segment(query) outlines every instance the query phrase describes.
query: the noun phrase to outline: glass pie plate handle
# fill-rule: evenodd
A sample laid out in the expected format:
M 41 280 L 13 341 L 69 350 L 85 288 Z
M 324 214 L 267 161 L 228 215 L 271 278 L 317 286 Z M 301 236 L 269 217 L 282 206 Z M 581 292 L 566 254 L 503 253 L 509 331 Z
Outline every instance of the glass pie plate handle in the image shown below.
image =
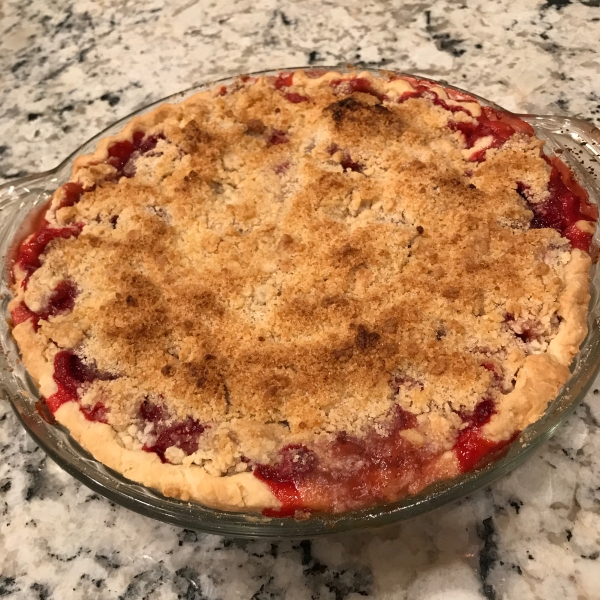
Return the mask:
M 31 437 L 58 465 L 89 487 L 116 503 L 146 516 L 186 528 L 237 537 L 294 538 L 311 537 L 350 530 L 379 527 L 422 514 L 473 492 L 512 470 L 535 451 L 573 411 L 578 402 L 589 390 L 600 368 L 600 272 L 595 264 L 592 270 L 591 299 L 588 321 L 589 332 L 572 366 L 572 376 L 540 419 L 528 427 L 500 458 L 481 468 L 448 481 L 439 482 L 419 493 L 396 502 L 338 515 L 314 515 L 304 520 L 269 518 L 256 513 L 225 512 L 170 498 L 126 479 L 97 461 L 71 438 L 67 430 L 38 408 L 39 394 L 19 358 L 19 353 L 5 318 L 0 321 L 0 392 L 11 404 L 17 416 Z M 198 86 L 156 102 L 117 122 L 87 142 L 55 169 L 36 175 L 32 175 L 0 186 L 0 258 L 2 262 L 1 298 L 3 315 L 8 318 L 7 306 L 11 296 L 8 277 L 12 247 L 25 233 L 23 222 L 36 209 L 44 206 L 55 189 L 69 179 L 74 157 L 93 151 L 99 139 L 118 132 L 132 117 L 149 111 L 164 102 L 179 102 L 196 92 L 231 83 L 233 78 Z M 538 137 L 546 142 L 546 152 L 560 155 L 575 172 L 596 205 L 600 199 L 600 131 L 587 121 L 568 117 L 529 115 L 517 115 L 532 125 Z M 504 110 L 492 102 L 438 80 L 442 85 L 477 99 L 481 104 Z M 275 75 L 280 71 L 267 71 L 250 75 Z M 600 245 L 598 229 L 594 235 L 594 246 Z M 348 71 L 338 67 L 324 67 L 324 70 Z

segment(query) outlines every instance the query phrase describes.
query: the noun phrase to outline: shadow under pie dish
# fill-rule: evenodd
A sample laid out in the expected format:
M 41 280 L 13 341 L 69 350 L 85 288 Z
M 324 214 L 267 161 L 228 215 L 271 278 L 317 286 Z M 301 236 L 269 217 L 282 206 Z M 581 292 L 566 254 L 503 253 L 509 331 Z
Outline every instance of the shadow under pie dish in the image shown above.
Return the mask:
M 504 448 L 541 415 L 570 376 L 569 367 L 586 333 L 591 240 L 598 211 L 561 160 L 545 155 L 530 123 L 478 102 L 475 97 L 429 81 L 392 74 L 299 71 L 241 78 L 132 119 L 122 131 L 99 142 L 93 154 L 76 158 L 70 180 L 58 188 L 47 211 L 14 253 L 11 311 L 15 340 L 49 410 L 95 458 L 129 478 L 172 496 L 224 510 L 261 511 L 267 516 L 305 516 L 322 512 L 345 513 L 392 502 L 469 471 Z

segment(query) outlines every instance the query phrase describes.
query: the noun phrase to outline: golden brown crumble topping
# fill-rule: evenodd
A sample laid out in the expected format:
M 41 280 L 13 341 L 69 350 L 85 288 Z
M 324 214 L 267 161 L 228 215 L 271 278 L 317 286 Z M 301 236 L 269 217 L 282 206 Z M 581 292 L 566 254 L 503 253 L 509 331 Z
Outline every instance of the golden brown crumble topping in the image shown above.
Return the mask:
M 72 312 L 41 321 L 39 331 L 47 361 L 62 348 L 72 348 L 115 379 L 94 381 L 81 400 L 85 406 L 101 401 L 109 409 L 108 420 L 127 448 L 141 448 L 149 432 L 139 417 L 139 405 L 146 399 L 166 404 L 177 420 L 190 416 L 208 426 L 191 458 L 174 446 L 166 453 L 170 462 L 198 463 L 217 476 L 246 469 L 245 458 L 255 463 L 269 462 L 283 445 L 329 438 L 340 432 L 358 434 L 387 418 L 394 404 L 417 416 L 418 428 L 404 432 L 413 444 L 427 443 L 443 451 L 452 447 L 462 423 L 459 412 L 472 410 L 484 396 L 498 403 L 510 392 L 527 355 L 545 352 L 559 329 L 559 299 L 565 287 L 565 267 L 571 256 L 569 244 L 552 229 L 528 229 L 532 214 L 516 186 L 525 183 L 532 203 L 544 200 L 550 172 L 536 139 L 517 132 L 501 149 L 488 149 L 485 162 L 471 162 L 463 135 L 446 127 L 450 120 L 470 122 L 469 112 L 451 112 L 423 97 L 396 103 L 404 82 L 370 79 L 380 96 L 329 85 L 335 73 L 314 80 L 298 72 L 289 90 L 308 99 L 292 103 L 268 76 L 240 82 L 222 96 L 218 90 L 199 94 L 180 105 L 161 108 L 143 126 L 147 135 L 161 135 L 154 150 L 136 158 L 134 176 L 114 180 L 115 168 L 94 157 L 79 161 L 72 177 L 90 188 L 76 205 L 56 209 L 53 225 L 85 224 L 80 236 L 52 241 L 41 267 L 31 275 L 24 298 L 29 309 L 38 311 L 57 284 L 68 279 L 76 285 L 79 294 Z M 517 422 L 497 429 L 504 438 L 524 426 Z M 52 206 L 60 206 L 60 190 Z

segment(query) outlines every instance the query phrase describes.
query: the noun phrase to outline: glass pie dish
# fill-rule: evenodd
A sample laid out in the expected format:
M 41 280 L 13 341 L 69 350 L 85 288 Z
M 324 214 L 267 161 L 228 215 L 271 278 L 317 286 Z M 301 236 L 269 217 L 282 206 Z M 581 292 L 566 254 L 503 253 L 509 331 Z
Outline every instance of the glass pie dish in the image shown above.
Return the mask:
M 91 488 L 118 503 L 151 517 L 188 528 L 243 537 L 311 537 L 326 533 L 381 525 L 408 518 L 435 508 L 489 483 L 522 462 L 537 446 L 548 438 L 573 408 L 592 383 L 599 362 L 598 333 L 593 323 L 598 315 L 597 272 L 594 266 L 592 273 L 592 298 L 588 320 L 589 332 L 574 363 L 572 376 L 557 398 L 551 403 L 543 417 L 523 432 L 502 458 L 488 465 L 457 478 L 428 487 L 425 491 L 397 502 L 379 505 L 368 509 L 327 516 L 316 514 L 304 520 L 270 518 L 253 513 L 229 513 L 164 497 L 157 492 L 131 482 L 95 460 L 72 439 L 66 430 L 45 415 L 38 393 L 20 361 L 7 324 L 3 323 L 0 337 L 3 347 L 3 388 L 28 432 L 45 451 L 61 466 Z M 57 168 L 46 173 L 31 176 L 0 188 L 0 242 L 5 265 L 2 282 L 5 315 L 10 294 L 7 263 L 11 258 L 11 246 L 24 235 L 23 224 L 31 221 L 30 215 L 45 205 L 56 188 L 68 180 L 75 157 L 92 151 L 99 139 L 118 132 L 131 117 L 146 113 L 165 101 L 178 102 L 195 93 L 219 84 L 226 85 L 234 80 L 224 80 L 196 87 L 153 104 L 118 122 L 85 144 Z M 585 122 L 574 119 L 528 115 L 518 115 L 534 127 L 538 137 L 546 142 L 547 151 L 561 156 L 573 169 L 594 203 L 598 203 L 598 178 L 594 171 L 600 152 L 600 132 Z M 482 104 L 501 110 L 497 105 L 471 94 Z M 445 87 L 467 94 L 463 91 L 443 83 Z M 260 75 L 273 75 L 278 72 L 271 71 Z

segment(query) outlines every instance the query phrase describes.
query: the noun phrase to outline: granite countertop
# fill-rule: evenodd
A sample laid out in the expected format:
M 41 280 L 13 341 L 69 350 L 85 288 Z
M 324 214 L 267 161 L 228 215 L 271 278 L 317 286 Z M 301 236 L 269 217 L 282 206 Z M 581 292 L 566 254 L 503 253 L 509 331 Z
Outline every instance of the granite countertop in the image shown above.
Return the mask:
M 352 600 L 363 598 L 423 600 L 446 599 L 590 600 L 600 598 L 600 399 L 596 385 L 564 427 L 523 466 L 491 486 L 439 511 L 381 531 L 294 542 L 236 541 L 161 524 L 125 510 L 90 491 L 60 469 L 25 435 L 6 400 L 0 400 L 0 598 L 21 599 L 265 599 L 270 598 Z M 344 63 L 389 67 L 441 78 L 522 112 L 572 114 L 600 123 L 600 60 L 596 49 L 600 35 L 600 0 L 443 0 L 438 2 L 242 0 L 72 1 L 5 0 L 0 7 L 0 178 L 7 181 L 52 167 L 99 130 L 147 103 L 208 79 L 266 68 Z

